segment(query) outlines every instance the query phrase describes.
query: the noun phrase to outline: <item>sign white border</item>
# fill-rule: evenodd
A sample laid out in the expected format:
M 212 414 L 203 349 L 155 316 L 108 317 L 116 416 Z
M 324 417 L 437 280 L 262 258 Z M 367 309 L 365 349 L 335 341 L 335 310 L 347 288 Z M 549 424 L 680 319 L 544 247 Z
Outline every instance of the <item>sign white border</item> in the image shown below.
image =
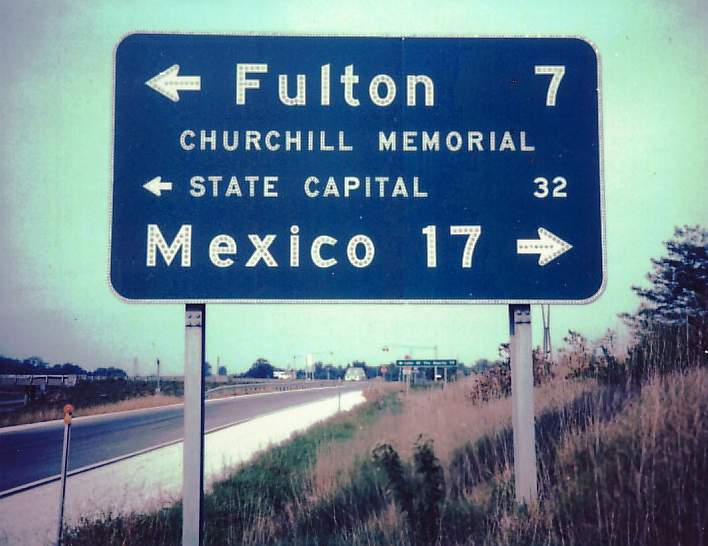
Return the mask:
M 107 280 L 110 291 L 123 302 L 134 304 L 185 304 L 200 303 L 223 304 L 383 304 L 441 304 L 464 305 L 540 304 L 567 305 L 588 304 L 597 300 L 605 291 L 607 284 L 606 222 L 604 180 L 604 138 L 602 110 L 602 83 L 601 56 L 595 43 L 581 35 L 431 35 L 412 34 L 406 35 L 372 34 L 273 33 L 245 32 L 234 33 L 224 32 L 208 32 L 158 31 L 136 30 L 122 34 L 114 46 L 112 56 L 112 65 L 110 161 L 108 212 L 108 257 Z M 587 43 L 593 50 L 597 59 L 598 105 L 598 136 L 600 201 L 601 217 L 602 281 L 600 287 L 592 296 L 582 300 L 490 299 L 483 300 L 473 299 L 391 299 L 231 299 L 227 298 L 207 299 L 132 299 L 121 295 L 112 284 L 111 275 L 113 196 L 114 176 L 116 67 L 117 48 L 124 39 L 134 34 L 196 36 L 303 37 L 342 38 L 420 38 L 509 39 L 576 39 Z

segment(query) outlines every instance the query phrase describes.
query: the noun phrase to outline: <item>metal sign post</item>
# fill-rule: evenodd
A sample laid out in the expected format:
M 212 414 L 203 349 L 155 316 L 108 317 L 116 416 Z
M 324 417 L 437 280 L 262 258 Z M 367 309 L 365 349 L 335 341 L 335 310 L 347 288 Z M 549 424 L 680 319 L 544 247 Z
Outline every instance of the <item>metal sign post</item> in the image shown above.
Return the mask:
M 510 349 L 512 393 L 512 414 L 514 457 L 515 495 L 518 503 L 527 504 L 537 501 L 537 469 L 535 443 L 533 372 L 530 305 L 509 305 Z
M 62 541 L 63 529 L 64 506 L 65 502 L 66 484 L 70 445 L 70 438 L 72 418 L 74 407 L 70 404 L 64 405 L 64 433 L 62 457 L 61 470 L 60 496 L 58 524 L 57 541 L 57 545 L 60 546 Z
M 197 546 L 201 544 L 202 534 L 204 429 L 204 381 L 206 306 L 202 304 L 187 304 L 185 308 L 185 358 L 184 381 L 184 430 L 183 453 L 183 521 L 182 544 L 186 546 Z

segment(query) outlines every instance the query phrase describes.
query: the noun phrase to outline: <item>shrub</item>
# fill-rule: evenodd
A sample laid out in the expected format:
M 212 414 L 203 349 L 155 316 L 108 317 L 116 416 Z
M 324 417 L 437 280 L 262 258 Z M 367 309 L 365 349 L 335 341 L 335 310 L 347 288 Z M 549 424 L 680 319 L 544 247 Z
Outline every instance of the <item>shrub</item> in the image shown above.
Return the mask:
M 421 435 L 416 443 L 414 450 L 414 464 L 412 468 L 402 462 L 397 452 L 389 444 L 382 444 L 373 449 L 373 460 L 383 471 L 387 477 L 387 489 L 398 505 L 406 520 L 413 544 L 432 545 L 436 543 L 440 533 L 441 517 L 446 494 L 444 472 L 435 454 L 430 440 L 424 440 Z

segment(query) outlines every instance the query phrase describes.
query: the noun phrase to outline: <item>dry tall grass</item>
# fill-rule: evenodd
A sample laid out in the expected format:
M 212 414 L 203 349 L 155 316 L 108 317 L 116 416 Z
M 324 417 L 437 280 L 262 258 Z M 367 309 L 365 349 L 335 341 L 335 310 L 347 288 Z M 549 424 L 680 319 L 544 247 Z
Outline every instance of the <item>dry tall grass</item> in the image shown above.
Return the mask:
M 415 442 L 420 435 L 433 440 L 436 455 L 444 468 L 448 468 L 455 452 L 464 444 L 472 442 L 486 435 L 493 435 L 498 431 L 511 425 L 511 402 L 509 398 L 495 399 L 483 404 L 476 403 L 474 376 L 449 385 L 443 390 L 412 391 L 403 398 L 401 414 L 390 414 L 382 416 L 377 422 L 347 442 L 331 444 L 319 449 L 316 466 L 312 470 L 313 498 L 325 497 L 351 478 L 348 471 L 355 469 L 357 460 L 368 459 L 372 450 L 377 444 L 388 443 L 405 459 L 410 459 Z M 577 382 L 564 379 L 566 373 L 560 373 L 553 381 L 535 389 L 535 405 L 537 413 L 548 409 L 561 407 L 585 393 L 598 389 L 594 381 Z
M 708 370 L 698 369 L 687 373 L 655 378 L 638 390 L 597 386 L 594 382 L 567 380 L 562 372 L 550 383 L 536 389 L 537 436 L 541 503 L 520 512 L 513 499 L 513 455 L 509 452 L 510 400 L 502 399 L 475 406 L 470 400 L 470 383 L 461 382 L 444 392 L 412 393 L 404 399 L 401 414 L 385 416 L 347 442 L 321 447 L 312 475 L 312 496 L 297 503 L 301 515 L 356 482 L 361 462 L 369 459 L 372 447 L 383 442 L 391 444 L 404 460 L 412 460 L 412 447 L 420 434 L 432 439 L 449 486 L 440 544 L 525 546 L 529 545 L 600 546 L 703 546 L 706 542 L 708 475 Z M 417 544 L 407 533 L 399 512 L 395 517 L 390 504 L 386 511 L 377 513 L 350 529 L 351 544 Z M 460 461 L 474 468 L 460 468 Z
M 550 492 L 544 512 L 565 544 L 643 545 L 703 545 L 706 540 L 708 477 L 708 372 L 703 368 L 688 373 L 653 379 L 619 416 L 610 421 L 592 419 L 584 432 L 568 431 L 560 449 L 554 484 L 543 484 Z

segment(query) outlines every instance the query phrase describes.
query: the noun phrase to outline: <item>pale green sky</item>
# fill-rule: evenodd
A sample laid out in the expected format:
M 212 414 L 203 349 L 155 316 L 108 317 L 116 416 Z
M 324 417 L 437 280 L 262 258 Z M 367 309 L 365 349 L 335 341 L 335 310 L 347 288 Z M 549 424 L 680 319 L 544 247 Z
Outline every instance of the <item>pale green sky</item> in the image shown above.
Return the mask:
M 108 289 L 108 196 L 110 184 L 112 55 L 114 46 L 123 34 L 136 30 L 237 33 L 244 32 L 455 35 L 583 35 L 598 45 L 602 64 L 608 281 L 606 293 L 592 305 L 553 307 L 553 333 L 556 346 L 569 327 L 594 336 L 617 323 L 616 313 L 636 308 L 637 301 L 628 286 L 641 281 L 651 257 L 663 253 L 661 241 L 671 236 L 674 224 L 708 223 L 705 174 L 708 116 L 705 95 L 708 84 L 708 9 L 704 1 L 658 2 L 444 2 L 198 2 L 0 1 L 0 312 L 0 354 L 19 357 L 39 355 L 50 361 L 74 361 L 88 368 L 104 365 L 127 365 L 137 356 L 147 372 L 147 363 L 159 355 L 168 373 L 182 372 L 183 314 L 181 305 L 137 305 L 120 302 Z M 363 359 L 375 364 L 384 360 L 383 345 L 440 346 L 440 356 L 472 361 L 479 357 L 496 357 L 496 348 L 507 336 L 506 306 L 323 305 L 209 305 L 207 356 L 214 363 L 218 354 L 231 371 L 243 370 L 259 355 L 282 365 L 307 352 L 333 351 L 335 363 Z M 392 359 L 408 351 L 401 349 L 388 353 Z M 533 335 L 540 340 L 539 315 Z M 415 356 L 433 356 L 422 349 Z

